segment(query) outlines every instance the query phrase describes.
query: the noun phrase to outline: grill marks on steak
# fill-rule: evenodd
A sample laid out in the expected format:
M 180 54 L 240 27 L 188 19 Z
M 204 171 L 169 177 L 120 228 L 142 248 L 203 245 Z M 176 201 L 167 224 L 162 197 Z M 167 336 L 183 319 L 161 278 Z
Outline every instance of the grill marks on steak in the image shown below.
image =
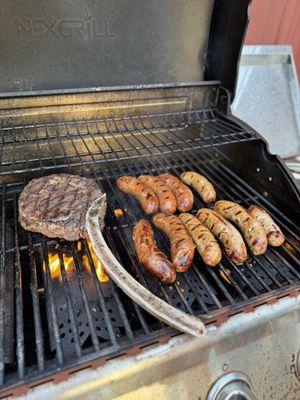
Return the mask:
M 87 211 L 93 202 L 104 195 L 95 181 L 78 176 L 67 174 L 55 174 L 32 180 L 24 189 L 19 198 L 19 221 L 23 228 L 30 231 L 39 232 L 49 237 L 57 237 L 69 240 L 76 240 L 87 237 L 85 222 Z M 99 211 L 99 217 L 103 221 L 106 209 L 106 202 L 102 201 Z

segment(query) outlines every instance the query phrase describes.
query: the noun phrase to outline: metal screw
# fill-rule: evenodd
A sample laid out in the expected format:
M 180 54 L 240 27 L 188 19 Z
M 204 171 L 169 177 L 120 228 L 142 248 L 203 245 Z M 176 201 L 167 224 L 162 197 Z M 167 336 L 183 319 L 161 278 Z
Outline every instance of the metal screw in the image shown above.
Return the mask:
M 294 374 L 295 372 L 295 365 L 294 364 L 290 366 L 290 373 Z
M 269 181 L 272 181 L 272 177 L 269 177 Z
M 263 192 L 264 197 L 268 197 L 268 192 L 266 191 Z
M 224 372 L 228 370 L 228 366 L 225 362 L 225 364 L 223 364 L 222 369 Z
M 260 172 L 260 168 L 258 166 L 256 169 L 257 172 Z

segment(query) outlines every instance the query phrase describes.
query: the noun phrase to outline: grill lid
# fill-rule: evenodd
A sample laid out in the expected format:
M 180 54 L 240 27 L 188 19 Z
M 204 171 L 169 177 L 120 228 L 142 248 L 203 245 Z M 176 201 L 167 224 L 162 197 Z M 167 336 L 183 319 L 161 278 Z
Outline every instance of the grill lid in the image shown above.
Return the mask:
M 25 3 L 18 0 L 3 3 L 0 19 L 1 32 L 0 95 L 5 96 L 72 91 L 147 85 L 178 85 L 195 83 L 207 80 L 218 80 L 230 90 L 234 87 L 236 66 L 246 22 L 247 7 L 249 0 L 243 0 L 239 2 L 219 0 L 166 0 L 162 2 L 158 0 L 141 1 L 137 0 L 124 1 L 112 0 L 83 0 L 72 2 L 30 0 Z

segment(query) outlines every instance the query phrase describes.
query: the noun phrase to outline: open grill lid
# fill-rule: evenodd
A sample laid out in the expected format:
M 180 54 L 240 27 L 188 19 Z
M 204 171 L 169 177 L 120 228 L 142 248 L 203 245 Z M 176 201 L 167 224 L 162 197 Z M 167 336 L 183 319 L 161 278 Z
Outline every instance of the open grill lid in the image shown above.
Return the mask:
M 123 1 L 113 0 L 81 0 L 76 2 L 46 1 L 29 0 L 25 3 L 17 0 L 3 4 L 0 19 L 1 32 L 0 95 L 5 96 L 94 90 L 137 87 L 148 85 L 153 86 L 183 85 L 216 80 L 233 93 L 240 50 L 247 22 L 247 8 L 250 0 L 235 1 L 231 0 L 166 0 L 162 2 L 158 0 L 150 0 L 142 2 L 138 0 Z

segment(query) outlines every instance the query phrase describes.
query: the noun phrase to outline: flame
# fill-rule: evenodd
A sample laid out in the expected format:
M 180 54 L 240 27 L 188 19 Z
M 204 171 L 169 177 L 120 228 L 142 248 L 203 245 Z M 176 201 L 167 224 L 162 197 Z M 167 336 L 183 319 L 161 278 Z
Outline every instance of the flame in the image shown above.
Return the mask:
M 59 257 L 57 253 L 49 253 L 48 256 L 48 261 L 50 270 L 50 274 L 52 279 L 61 277 L 60 268 L 60 261 Z M 74 261 L 72 257 L 67 257 L 64 253 L 62 256 L 66 272 L 74 268 Z
M 91 243 L 88 239 L 87 244 L 89 249 L 92 261 L 99 281 L 102 282 L 108 282 L 109 278 L 102 263 L 98 259 L 95 253 Z M 50 271 L 50 275 L 52 279 L 61 279 L 60 265 L 60 261 L 59 257 L 57 253 L 48 253 L 48 260 Z M 66 272 L 71 271 L 69 270 L 75 269 L 74 259 L 64 254 L 63 253 L 62 257 Z M 86 254 L 85 254 L 80 257 L 85 268 L 91 273 L 91 267 L 89 261 L 89 259 Z M 77 248 L 78 252 L 82 251 L 82 246 L 81 242 L 77 242 Z M 43 262 L 44 271 L 45 269 L 45 262 Z
M 229 279 L 226 275 L 221 269 L 219 272 L 221 277 L 229 284 L 232 285 L 231 281 Z M 228 269 L 226 269 L 226 273 L 230 275 L 231 275 L 231 271 Z
M 87 239 L 87 243 L 91 256 L 96 272 L 98 278 L 100 282 L 106 282 L 110 279 L 109 278 L 102 263 L 99 261 L 95 253 L 92 245 L 89 239 Z M 86 267 L 86 263 L 84 260 L 84 264 Z M 88 262 L 88 258 L 87 260 L 87 264 L 89 264 Z M 83 257 L 85 258 L 86 257 L 87 259 L 87 256 Z
M 115 209 L 114 212 L 115 216 L 118 217 L 122 216 L 123 215 L 123 211 L 120 209 Z
M 283 244 L 283 245 L 286 249 L 286 250 L 294 255 L 296 255 L 297 252 L 293 246 L 286 241 Z
M 60 261 L 58 255 L 59 254 L 53 254 L 49 253 L 48 256 L 48 261 L 50 269 L 50 272 L 51 278 L 58 278 L 60 275 Z

